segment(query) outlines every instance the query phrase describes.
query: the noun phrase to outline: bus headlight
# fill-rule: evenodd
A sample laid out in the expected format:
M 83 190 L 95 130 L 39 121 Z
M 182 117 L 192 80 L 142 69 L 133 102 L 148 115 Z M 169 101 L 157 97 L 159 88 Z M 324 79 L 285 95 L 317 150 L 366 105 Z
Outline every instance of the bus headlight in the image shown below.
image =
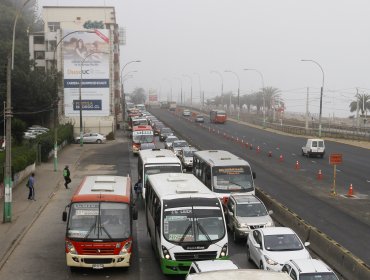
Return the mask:
M 228 248 L 228 244 L 227 243 L 222 247 L 221 252 L 219 257 L 223 257 L 227 256 Z
M 66 248 L 67 252 L 71 253 L 72 254 L 78 255 L 78 254 L 75 248 L 71 242 L 70 241 L 66 241 Z
M 123 247 L 122 248 L 119 254 L 122 255 L 124 255 L 130 252 L 131 250 L 132 241 L 127 241 Z
M 162 251 L 163 255 L 166 260 L 170 260 L 172 259 L 168 250 L 165 246 L 162 246 Z

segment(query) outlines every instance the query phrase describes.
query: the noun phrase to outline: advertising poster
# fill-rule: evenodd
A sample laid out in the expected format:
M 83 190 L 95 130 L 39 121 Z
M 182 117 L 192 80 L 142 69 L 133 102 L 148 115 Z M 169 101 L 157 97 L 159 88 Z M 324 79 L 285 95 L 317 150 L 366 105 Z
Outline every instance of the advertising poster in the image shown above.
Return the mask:
M 109 76 L 110 72 L 109 65 L 110 58 L 109 51 L 109 30 L 102 30 L 89 30 L 89 32 L 78 32 L 70 34 L 74 30 L 63 30 L 63 36 L 66 36 L 63 42 L 64 84 L 64 97 L 65 115 L 71 117 L 80 115 L 80 87 L 81 89 L 81 100 L 83 116 L 109 116 L 110 89 Z

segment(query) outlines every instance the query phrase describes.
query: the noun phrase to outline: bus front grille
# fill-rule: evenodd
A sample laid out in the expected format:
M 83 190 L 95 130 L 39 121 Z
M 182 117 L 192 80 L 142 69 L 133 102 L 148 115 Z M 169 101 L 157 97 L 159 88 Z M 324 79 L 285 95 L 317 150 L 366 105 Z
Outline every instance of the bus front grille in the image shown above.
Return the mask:
M 114 262 L 114 260 L 110 258 L 97 258 L 99 259 L 91 258 L 86 258 L 82 260 L 84 261 L 83 262 L 87 264 L 110 264 Z
M 113 255 L 114 253 L 114 248 L 85 248 L 87 247 L 83 248 L 82 255 Z
M 207 251 L 203 252 L 191 252 L 175 253 L 174 256 L 177 261 L 188 261 L 205 260 L 209 260 L 216 259 L 217 255 L 217 252 L 215 251 Z

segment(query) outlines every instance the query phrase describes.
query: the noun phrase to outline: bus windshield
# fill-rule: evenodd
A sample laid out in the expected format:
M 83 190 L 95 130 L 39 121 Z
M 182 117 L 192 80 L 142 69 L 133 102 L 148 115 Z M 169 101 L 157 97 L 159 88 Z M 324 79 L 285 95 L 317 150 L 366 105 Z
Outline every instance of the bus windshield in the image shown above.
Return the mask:
M 146 164 L 144 173 L 145 183 L 148 175 L 151 175 L 161 173 L 182 173 L 182 169 L 180 164 L 167 164 L 165 165 L 147 165 Z
M 67 230 L 67 237 L 72 239 L 95 240 L 97 239 L 102 240 L 116 241 L 129 238 L 131 234 L 130 211 L 129 205 L 125 203 L 95 202 L 81 202 L 79 203 L 73 203 L 70 208 L 70 212 Z
M 155 140 L 154 139 L 153 131 L 134 131 L 133 134 L 133 142 L 136 143 L 151 143 Z
M 165 209 L 163 216 L 163 235 L 166 240 L 173 243 L 187 243 L 202 242 L 206 241 L 213 242 L 224 237 L 225 233 L 224 221 L 223 220 L 221 208 L 189 207 L 183 207 L 181 208 L 175 208 Z
M 248 192 L 253 191 L 253 179 L 250 168 L 247 166 L 224 166 L 222 167 L 213 167 L 212 171 L 213 173 L 213 184 L 214 192 L 220 193 L 237 192 Z

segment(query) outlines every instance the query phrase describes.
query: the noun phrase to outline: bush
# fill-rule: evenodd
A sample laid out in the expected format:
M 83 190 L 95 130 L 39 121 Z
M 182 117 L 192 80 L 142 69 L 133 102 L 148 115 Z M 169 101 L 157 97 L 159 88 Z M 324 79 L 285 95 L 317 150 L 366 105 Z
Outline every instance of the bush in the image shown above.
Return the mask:
M 114 134 L 115 133 L 111 132 L 110 133 L 106 135 L 106 139 L 109 140 L 114 140 L 115 138 Z

